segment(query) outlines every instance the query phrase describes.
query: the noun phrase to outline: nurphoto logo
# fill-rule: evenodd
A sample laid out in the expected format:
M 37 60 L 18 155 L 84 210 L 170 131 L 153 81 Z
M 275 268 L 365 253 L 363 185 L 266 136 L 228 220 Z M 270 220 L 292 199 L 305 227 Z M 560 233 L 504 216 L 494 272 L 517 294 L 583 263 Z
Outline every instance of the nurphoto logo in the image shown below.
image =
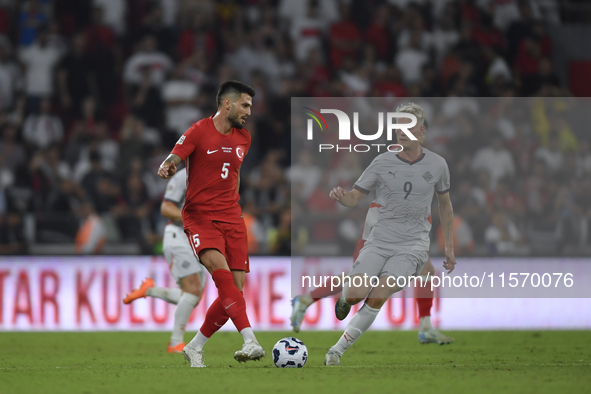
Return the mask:
M 413 127 L 418 123 L 415 115 L 409 113 L 397 112 L 378 112 L 378 130 L 373 134 L 362 134 L 359 128 L 359 112 L 353 112 L 353 134 L 359 139 L 365 141 L 375 141 L 382 137 L 384 130 L 384 119 L 386 119 L 386 135 L 387 141 L 393 141 L 393 130 L 399 129 L 411 140 L 418 140 L 409 129 Z M 340 141 L 351 141 L 351 124 L 350 117 L 343 111 L 336 109 L 320 109 L 320 112 L 308 107 L 302 107 L 310 112 L 303 112 L 312 118 L 307 120 L 307 140 L 314 140 L 314 120 L 319 127 L 321 132 L 329 131 L 327 123 L 322 114 L 332 114 L 337 117 L 338 125 L 338 137 Z M 319 152 L 326 150 L 345 150 L 351 152 L 368 152 L 374 147 L 380 152 L 382 146 L 389 151 L 398 153 L 402 151 L 403 147 L 398 144 L 330 144 L 318 143 Z M 410 123 L 397 123 L 396 119 L 410 119 Z

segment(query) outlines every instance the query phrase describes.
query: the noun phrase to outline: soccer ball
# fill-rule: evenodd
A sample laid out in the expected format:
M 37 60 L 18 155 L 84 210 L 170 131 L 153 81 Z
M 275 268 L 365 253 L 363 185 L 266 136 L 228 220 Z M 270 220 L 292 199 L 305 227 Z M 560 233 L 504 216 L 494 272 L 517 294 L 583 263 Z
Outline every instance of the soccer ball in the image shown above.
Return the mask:
M 304 343 L 298 339 L 293 337 L 287 337 L 280 340 L 274 345 L 273 352 L 273 363 L 279 368 L 300 368 L 305 365 L 308 357 L 308 352 Z

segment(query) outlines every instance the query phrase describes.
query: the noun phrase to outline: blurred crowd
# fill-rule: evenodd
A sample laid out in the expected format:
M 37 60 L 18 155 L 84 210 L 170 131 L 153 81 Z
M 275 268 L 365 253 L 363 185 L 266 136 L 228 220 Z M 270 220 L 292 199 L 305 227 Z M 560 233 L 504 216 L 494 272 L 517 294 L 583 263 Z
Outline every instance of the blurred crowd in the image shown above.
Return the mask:
M 242 169 L 241 202 L 249 230 L 251 254 L 289 254 L 291 250 L 290 143 L 290 98 L 309 96 L 452 97 L 485 96 L 569 96 L 552 67 L 552 43 L 546 31 L 547 24 L 561 24 L 558 0 L 45 0 L 0 0 L 0 253 L 27 253 L 31 244 L 75 243 L 79 253 L 99 252 L 103 244 L 136 243 L 144 254 L 157 252 L 164 223 L 158 208 L 167 182 L 156 177 L 156 169 L 182 133 L 195 121 L 215 113 L 215 93 L 220 83 L 235 78 L 251 85 L 257 92 L 247 126 L 254 140 Z M 574 131 L 567 138 L 555 124 L 535 141 L 522 142 L 517 125 L 500 138 L 481 138 L 470 124 L 483 113 L 475 112 L 460 133 L 471 133 L 470 158 L 455 153 L 454 135 L 443 131 L 430 143 L 452 156 L 454 171 L 472 171 L 473 183 L 458 183 L 454 192 L 456 211 L 469 223 L 475 244 L 508 237 L 522 244 L 530 241 L 522 230 L 528 227 L 531 212 L 537 213 L 535 228 L 549 229 L 586 243 L 586 227 L 577 221 L 590 213 L 580 195 L 588 185 L 588 141 Z M 573 167 L 585 169 L 567 186 L 559 175 Z M 494 207 L 513 203 L 509 217 Z M 507 159 L 501 170 L 491 163 L 501 155 Z M 519 151 L 529 143 L 527 166 Z M 544 177 L 556 182 L 549 188 Z M 565 210 L 573 213 L 566 221 Z

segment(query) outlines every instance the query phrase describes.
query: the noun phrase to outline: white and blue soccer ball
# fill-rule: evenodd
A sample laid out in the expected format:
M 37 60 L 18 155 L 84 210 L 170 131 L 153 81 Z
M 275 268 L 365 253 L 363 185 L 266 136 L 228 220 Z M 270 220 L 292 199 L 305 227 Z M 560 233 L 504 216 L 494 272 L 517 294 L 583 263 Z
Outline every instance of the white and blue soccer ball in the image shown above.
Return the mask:
M 273 363 L 279 368 L 301 368 L 306 364 L 308 357 L 308 353 L 307 348 L 301 340 L 293 337 L 287 337 L 280 340 L 274 345 L 273 352 Z

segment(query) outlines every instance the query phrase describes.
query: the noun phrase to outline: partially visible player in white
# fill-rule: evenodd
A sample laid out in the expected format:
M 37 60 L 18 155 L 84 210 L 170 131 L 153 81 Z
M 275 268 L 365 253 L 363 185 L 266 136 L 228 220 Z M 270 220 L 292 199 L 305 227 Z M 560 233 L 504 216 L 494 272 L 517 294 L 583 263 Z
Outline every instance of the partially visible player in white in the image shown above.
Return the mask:
M 425 133 L 423 108 L 413 103 L 396 108 L 396 112 L 412 113 L 416 118 L 418 123 L 408 130 L 419 140 L 412 140 L 398 128 L 397 132 L 398 142 L 404 148 L 401 153 L 389 152 L 378 155 L 355 183 L 352 190 L 348 192 L 338 186 L 331 190 L 330 197 L 345 207 L 354 207 L 373 190 L 376 190 L 377 219 L 371 229 L 366 242 L 348 275 L 351 279 L 357 276 L 379 277 L 378 283 L 356 286 L 345 286 L 334 308 L 338 319 L 343 320 L 349 313 L 351 306 L 365 300 L 364 304 L 349 322 L 339 340 L 327 353 L 324 361 L 325 365 L 340 365 L 341 357 L 349 347 L 354 344 L 370 326 L 389 297 L 404 288 L 397 284 L 399 278 L 419 275 L 427 262 L 430 242 L 429 235 L 431 224 L 429 219 L 433 194 L 437 192 L 439 211 L 445 242 L 445 261 L 442 266 L 450 273 L 454 270 L 456 263 L 453 251 L 453 210 L 449 195 L 450 181 L 448 163 L 440 156 L 422 147 L 419 142 Z M 411 119 L 401 119 L 399 123 L 408 124 Z
M 176 304 L 172 336 L 167 348 L 168 353 L 181 353 L 185 345 L 183 335 L 192 311 L 197 306 L 202 295 L 206 279 L 206 269 L 195 256 L 183 229 L 182 218 L 182 208 L 185 202 L 186 184 L 186 169 L 181 169 L 169 181 L 161 207 L 161 214 L 171 221 L 165 226 L 163 241 L 163 252 L 170 269 L 171 274 L 180 288 L 170 288 L 156 287 L 152 278 L 146 278 L 139 287 L 127 295 L 123 302 L 128 304 L 135 300 L 146 296 L 159 298 L 169 303 Z
M 421 344 L 436 343 L 441 345 L 454 343 L 454 338 L 445 335 L 433 327 L 431 320 L 430 312 L 433 302 L 433 293 L 430 288 L 430 283 L 431 279 L 436 273 L 429 256 L 426 263 L 420 274 L 424 282 L 424 286 L 415 288 L 415 298 L 417 299 L 419 318 L 419 325 L 418 340 Z M 292 301 L 292 307 L 291 324 L 295 332 L 299 332 L 307 309 L 315 302 L 323 298 L 338 294 L 342 291 L 342 287 L 334 288 L 328 287 L 326 288 L 319 288 L 296 297 Z M 377 219 L 377 209 L 380 207 L 376 204 L 372 203 L 367 214 L 361 239 L 358 243 L 352 260 L 355 262 L 361 249 L 364 245 L 371 230 Z
M 419 321 L 419 328 L 418 339 L 421 344 L 436 343 L 441 345 L 453 343 L 454 339 L 441 333 L 433 327 L 431 320 L 430 312 L 433 302 L 433 292 L 430 287 L 430 280 L 436 274 L 435 269 L 429 257 L 420 275 L 424 280 L 424 286 L 415 288 L 415 297 L 417 301 Z M 295 332 L 299 332 L 307 309 L 311 305 L 321 299 L 341 293 L 342 288 L 324 287 L 326 288 L 318 288 L 301 295 L 295 297 L 292 301 L 292 307 L 291 324 Z M 358 256 L 379 216 L 378 211 L 379 205 L 375 201 L 370 204 L 362 231 L 362 235 L 356 246 L 353 256 L 353 263 L 357 261 Z M 418 137 L 420 144 L 424 144 L 425 136 Z M 423 124 L 426 130 L 428 126 L 425 118 Z

